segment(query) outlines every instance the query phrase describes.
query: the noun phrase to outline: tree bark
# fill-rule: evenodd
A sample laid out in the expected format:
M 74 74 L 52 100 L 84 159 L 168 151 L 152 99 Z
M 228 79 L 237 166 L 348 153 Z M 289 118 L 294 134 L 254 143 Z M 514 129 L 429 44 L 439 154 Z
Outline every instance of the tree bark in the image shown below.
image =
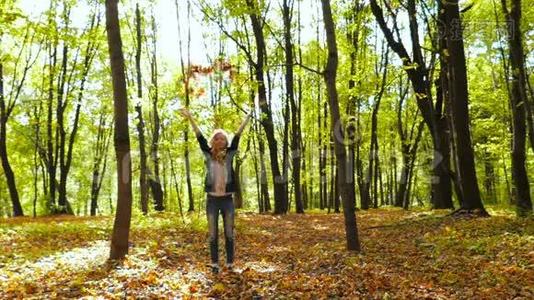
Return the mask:
M 111 131 L 105 128 L 106 124 L 105 119 L 106 117 L 103 112 L 100 116 L 96 142 L 94 148 L 94 154 L 93 171 L 90 200 L 90 215 L 95 217 L 98 207 L 98 199 L 105 173 L 107 165 L 107 156 L 109 144 L 111 137 Z
M 331 128 L 334 133 L 337 131 L 338 124 L 342 125 L 342 121 L 340 117 L 339 108 L 338 94 L 336 86 L 336 79 L 338 63 L 338 54 L 335 31 L 335 27 L 329 0 L 321 0 L 322 5 L 323 17 L 327 40 L 328 54 L 327 62 L 324 73 L 324 78 L 327 88 L 331 113 Z M 347 167 L 346 169 L 347 157 L 346 150 L 344 145 L 343 126 L 338 127 L 341 132 L 341 136 L 336 138 L 334 144 L 337 163 L 337 169 L 342 179 L 343 178 L 340 190 L 343 205 L 343 209 L 345 224 L 345 230 L 348 250 L 361 251 L 355 212 L 355 195 L 347 179 Z
M 187 73 L 183 57 L 182 49 L 182 45 L 180 21 L 178 0 L 175 0 L 176 15 L 178 28 L 179 41 L 179 45 L 180 63 L 183 81 L 184 81 L 185 99 L 185 107 L 189 109 L 190 97 L 190 91 L 189 84 L 190 76 L 189 71 L 190 65 L 190 42 L 191 38 L 190 31 L 190 0 L 187 1 L 188 26 L 187 49 Z M 186 128 L 183 132 L 185 146 L 184 153 L 184 159 L 186 174 L 186 181 L 188 197 L 188 212 L 194 211 L 195 204 L 194 203 L 194 197 L 192 184 L 191 177 L 191 173 L 189 143 L 188 144 L 189 136 L 188 131 Z
M 330 136 L 328 140 L 326 138 L 329 132 L 327 128 L 328 108 L 328 103 L 326 99 L 323 103 L 323 115 L 322 122 L 323 120 L 322 127 L 322 133 L 321 137 L 322 141 L 322 150 L 321 155 L 322 159 L 321 172 L 320 171 L 321 177 L 321 183 L 323 184 L 322 201 L 320 207 L 322 210 L 328 206 L 328 178 L 326 169 L 328 157 L 328 153 L 327 149 L 330 141 Z
M 261 187 L 261 191 L 264 211 L 271 211 L 271 204 L 268 186 L 267 171 L 266 165 L 265 162 L 265 148 L 263 139 L 260 134 L 259 136 L 258 134 L 258 140 L 260 156 L 260 167 Z
M 142 85 L 141 60 L 142 48 L 142 26 L 141 13 L 139 7 L 139 3 L 136 3 L 135 15 L 136 15 L 135 21 L 136 27 L 136 50 L 135 59 L 136 73 L 137 95 L 137 101 L 135 109 L 138 115 L 138 119 L 137 128 L 139 139 L 140 172 L 139 182 L 140 188 L 140 199 L 141 211 L 145 216 L 148 212 L 148 199 L 147 168 L 147 158 L 145 147 L 144 124 L 142 112 L 142 96 L 143 98 Z
M 12 205 L 13 212 L 13 216 L 24 216 L 23 210 L 20 201 L 18 191 L 16 185 L 15 176 L 12 168 L 8 158 L 7 145 L 7 123 L 9 116 L 9 105 L 6 105 L 5 101 L 4 88 L 3 65 L 4 64 L 0 63 L 0 158 L 2 162 L 4 173 L 8 187 Z
M 512 177 L 516 192 L 514 196 L 516 197 L 515 202 L 517 206 L 517 212 L 518 216 L 527 216 L 532 214 L 533 207 L 530 192 L 529 181 L 526 166 L 526 116 L 529 112 L 527 109 L 528 101 L 526 83 L 525 58 L 522 45 L 521 24 L 521 0 L 512 0 L 510 10 L 508 10 L 506 0 L 501 0 L 503 9 L 507 20 L 508 26 L 509 55 L 512 72 L 512 79 L 510 99 L 512 110 L 513 136 L 512 155 Z
M 285 45 L 284 49 L 285 53 L 286 74 L 285 72 L 286 97 L 291 106 L 291 151 L 292 173 L 295 195 L 296 213 L 304 213 L 300 176 L 301 172 L 301 161 L 302 153 L 300 147 L 300 128 L 298 120 L 298 110 L 294 93 L 294 80 L 293 67 L 294 63 L 293 54 L 293 44 L 291 38 L 291 25 L 293 5 L 293 1 L 284 0 L 283 5 L 284 38 Z
M 413 60 L 409 55 L 405 47 L 401 41 L 395 40 L 392 30 L 388 28 L 381 8 L 378 4 L 376 0 L 370 0 L 371 9 L 387 41 L 389 46 L 398 56 L 401 59 L 416 96 L 416 103 L 431 134 L 434 151 L 433 166 L 433 174 L 435 178 L 432 182 L 432 201 L 434 208 L 446 208 L 441 206 L 448 206 L 448 208 L 452 208 L 451 184 L 447 154 L 448 149 L 447 144 L 443 144 L 444 140 L 441 136 L 445 133 L 443 126 L 438 126 L 438 119 L 435 113 L 435 109 L 433 105 L 430 84 L 428 79 L 429 71 L 426 66 L 423 58 L 421 46 L 419 42 L 417 18 L 414 0 L 409 0 L 407 3 L 409 18 L 409 23 L 413 56 Z
M 33 41 L 35 36 L 35 32 L 31 35 L 29 34 L 32 27 L 28 26 L 16 57 L 15 70 L 13 74 L 12 83 L 9 93 L 6 93 L 4 89 L 4 66 L 2 61 L 0 61 L 0 159 L 8 187 L 13 211 L 13 216 L 24 216 L 16 184 L 15 175 L 10 163 L 7 148 L 7 123 L 14 108 L 27 78 L 28 72 L 38 57 L 41 50 L 41 43 L 38 47 L 38 53 L 34 57 L 33 50 Z M 24 51 L 29 44 L 28 53 L 24 61 L 24 67 L 20 79 L 15 78 L 17 75 L 16 67 L 22 59 Z
M 451 106 L 453 130 L 456 154 L 458 161 L 458 173 L 462 194 L 464 200 L 460 209 L 468 211 L 479 210 L 481 215 L 487 215 L 481 199 L 476 174 L 473 150 L 469 128 L 469 119 L 468 98 L 467 75 L 463 38 L 459 11 L 458 0 L 454 0 L 446 2 L 442 2 L 442 6 L 445 16 L 445 21 L 447 47 L 448 53 L 439 53 L 447 59 L 450 98 Z
M 60 133 L 60 156 L 60 180 L 58 188 L 59 196 L 58 201 L 58 205 L 64 208 L 62 212 L 72 214 L 72 209 L 70 203 L 67 198 L 67 192 L 66 188 L 68 176 L 72 162 L 73 149 L 79 126 L 79 122 L 83 97 L 85 88 L 85 84 L 87 80 L 92 63 L 98 49 L 96 42 L 90 39 L 87 44 L 83 67 L 82 76 L 80 80 L 80 84 L 72 129 L 68 138 L 68 145 L 67 142 L 67 133 L 64 127 L 63 116 L 65 110 L 68 103 L 68 99 L 65 99 L 65 103 L 60 107 L 61 113 L 61 122 L 57 122 L 61 124 Z M 95 24 L 96 15 L 93 15 L 91 19 L 91 23 L 87 32 L 89 33 L 100 26 L 100 19 L 99 17 Z
M 49 184 L 48 185 L 47 195 L 48 200 L 47 207 L 51 212 L 55 212 L 56 208 L 55 193 L 56 195 L 56 160 L 54 154 L 54 150 L 53 146 L 54 136 L 52 128 L 53 116 L 54 81 L 56 74 L 55 70 L 57 61 L 57 44 L 52 45 L 50 42 L 49 47 L 49 74 L 48 88 L 47 111 L 47 126 L 46 149 L 46 165 Z
M 118 196 L 116 212 L 111 242 L 110 259 L 116 259 L 123 258 L 128 252 L 128 243 L 131 218 L 132 198 L 130 143 L 128 129 L 128 104 L 125 77 L 125 71 L 117 4 L 119 0 L 106 0 L 106 27 L 112 76 L 113 93 L 114 103 L 114 118 L 115 126 L 114 143 L 116 155 L 117 169 Z
M 356 109 L 359 104 L 359 99 L 356 95 L 356 82 L 354 79 L 356 75 L 357 65 L 357 57 L 359 49 L 361 22 L 359 16 L 365 7 L 361 1 L 355 1 L 352 10 L 347 19 L 348 22 L 358 25 L 355 29 L 350 29 L 347 33 L 347 38 L 351 44 L 350 57 L 350 78 L 348 82 L 349 94 L 349 99 L 346 110 L 349 117 L 350 115 L 347 126 L 347 140 L 349 144 L 348 151 L 351 172 L 349 181 L 350 181 L 354 192 L 356 195 L 356 173 L 358 172 L 355 168 L 357 164 L 356 161 L 356 156 L 355 147 L 359 147 L 360 143 L 359 138 L 357 135 L 355 124 L 357 118 L 359 123 L 359 107 Z M 361 86 L 361 80 L 357 83 Z
M 274 214 L 283 214 L 287 212 L 288 200 L 285 193 L 287 184 L 287 180 L 281 176 L 278 158 L 278 152 L 277 141 L 274 134 L 274 128 L 271 110 L 267 101 L 267 96 L 264 77 L 264 63 L 266 56 L 266 46 L 263 31 L 262 22 L 259 15 L 256 0 L 246 0 L 248 6 L 252 11 L 249 15 L 254 33 L 256 46 L 256 61 L 254 65 L 254 73 L 258 91 L 259 105 L 262 113 L 266 116 L 260 120 L 265 132 L 268 144 L 270 157 L 271 169 L 274 187 L 275 207 Z
M 157 211 L 162 211 L 165 209 L 164 205 L 163 192 L 160 175 L 159 158 L 159 144 L 161 125 L 158 109 L 159 95 L 158 70 L 158 65 L 156 51 L 156 37 L 157 35 L 154 15 L 152 15 L 152 32 L 153 36 L 152 43 L 152 59 L 150 60 L 151 70 L 151 79 L 150 94 L 152 102 L 152 138 L 150 148 L 150 156 L 154 170 L 149 174 L 148 179 L 154 201 L 154 209 Z

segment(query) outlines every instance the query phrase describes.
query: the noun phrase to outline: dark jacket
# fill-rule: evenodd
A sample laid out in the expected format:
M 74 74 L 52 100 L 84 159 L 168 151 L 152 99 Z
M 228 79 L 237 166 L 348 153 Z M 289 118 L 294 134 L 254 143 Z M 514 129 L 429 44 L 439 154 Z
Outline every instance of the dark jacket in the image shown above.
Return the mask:
M 233 166 L 233 161 L 234 157 L 237 153 L 239 140 L 240 136 L 236 134 L 233 138 L 230 144 L 227 148 L 227 151 L 225 159 L 226 179 L 226 192 L 236 192 L 235 174 Z M 213 192 L 213 185 L 211 164 L 212 160 L 211 153 L 211 148 L 202 133 L 196 134 L 196 137 L 204 156 L 206 172 L 204 183 L 204 192 Z

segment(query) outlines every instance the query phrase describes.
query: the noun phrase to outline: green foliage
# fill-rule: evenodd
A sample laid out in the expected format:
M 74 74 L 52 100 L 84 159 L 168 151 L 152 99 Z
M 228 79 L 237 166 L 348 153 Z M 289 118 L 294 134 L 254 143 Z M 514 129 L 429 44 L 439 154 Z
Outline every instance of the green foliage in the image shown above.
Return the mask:
M 104 24 L 105 18 L 101 1 L 53 1 L 39 17 L 31 16 L 15 1 L 4 1 L 0 7 L 1 60 L 4 68 L 5 93 L 10 94 L 22 75 L 21 63 L 32 48 L 34 56 L 41 49 L 35 63 L 29 71 L 18 102 L 8 123 L 8 150 L 25 212 L 32 212 L 35 193 L 33 178 L 37 178 L 36 212 L 39 216 L 53 212 L 43 191 L 46 178 L 41 155 L 34 160 L 36 127 L 40 130 L 40 147 L 45 147 L 49 79 L 53 82 L 53 103 L 57 101 L 57 81 L 61 68 L 61 52 L 63 44 L 69 47 L 67 69 L 74 87 L 65 95 L 69 102 L 65 108 L 66 129 L 70 132 L 75 111 L 86 45 L 93 40 L 97 48 L 82 99 L 79 130 L 74 143 L 72 167 L 68 179 L 68 197 L 77 215 L 89 214 L 93 163 L 100 116 L 105 118 L 105 133 L 112 130 L 113 110 L 109 63 Z M 189 148 L 193 191 L 197 207 L 203 203 L 203 161 L 193 134 L 189 130 L 189 141 L 184 143 L 184 132 L 190 127 L 176 110 L 185 105 L 185 80 L 189 83 L 191 100 L 189 107 L 206 136 L 216 127 L 226 128 L 231 134 L 239 125 L 245 111 L 253 111 L 258 83 L 253 80 L 255 44 L 249 14 L 256 13 L 264 23 L 263 31 L 266 41 L 266 81 L 278 147 L 282 147 L 285 120 L 282 114 L 287 100 L 284 95 L 285 58 L 281 7 L 261 0 L 253 1 L 255 8 L 248 7 L 247 1 L 226 0 L 219 3 L 201 1 L 191 7 L 193 17 L 200 17 L 209 32 L 205 32 L 206 45 L 219 44 L 220 49 L 207 49 L 212 63 L 220 59 L 231 64 L 231 69 L 223 72 L 209 65 L 195 66 L 212 70 L 192 75 L 169 62 L 158 51 L 158 109 L 162 124 L 159 147 L 166 199 L 171 211 L 177 211 L 179 198 L 185 210 L 188 199 L 184 158 L 185 148 Z M 473 7 L 462 14 L 468 67 L 471 128 L 479 181 L 486 202 L 506 207 L 510 205 L 511 164 L 510 155 L 511 128 L 507 84 L 503 67 L 508 54 L 500 2 L 486 0 L 473 3 Z M 351 1 L 333 2 L 339 60 L 337 83 L 342 119 L 346 124 L 350 116 L 359 121 L 360 152 L 363 170 L 367 167 L 370 142 L 371 113 L 382 78 L 376 71 L 382 51 L 387 47 L 366 2 L 358 12 Z M 327 99 L 324 77 L 309 70 L 323 71 L 327 56 L 320 4 L 294 1 L 291 33 L 294 57 L 295 95 L 300 105 L 301 117 L 300 124 L 307 170 L 300 176 L 308 185 L 310 199 L 316 203 L 319 190 L 319 144 L 330 143 L 330 115 L 324 120 L 323 109 Z M 390 65 L 378 118 L 379 159 L 384 176 L 394 173 L 395 180 L 399 180 L 401 142 L 397 130 L 397 114 L 399 102 L 399 78 L 406 82 L 406 71 L 416 69 L 417 64 L 405 65 L 390 51 Z M 121 27 L 129 97 L 131 147 L 133 163 L 134 212 L 139 208 L 139 142 L 137 136 L 136 92 L 134 4 L 121 3 Z M 151 143 L 154 123 L 152 100 L 155 94 L 151 76 L 152 42 L 162 38 L 151 27 L 152 12 L 157 2 L 141 3 L 142 19 L 142 42 L 141 65 L 143 97 L 140 101 L 146 126 L 147 146 Z M 430 193 L 432 147 L 429 133 L 425 127 L 417 154 L 412 204 L 429 205 Z M 242 139 L 243 178 L 250 179 L 244 187 L 246 209 L 257 209 L 256 172 L 253 157 L 258 157 L 258 137 L 265 138 L 261 130 L 257 134 L 251 126 Z M 107 168 L 100 193 L 98 214 L 108 215 L 114 213 L 116 190 L 114 152 L 111 143 L 107 153 Z M 436 29 L 433 19 L 436 7 L 434 2 L 418 3 L 418 18 L 426 62 L 430 61 L 434 47 L 430 33 L 435 37 Z M 424 95 L 416 94 L 410 89 L 400 110 L 405 129 L 408 133 L 421 118 L 415 102 Z M 523 1 L 523 25 L 525 53 L 531 53 L 534 46 L 532 42 L 534 7 Z M 399 14 L 399 30 L 404 43 L 409 46 L 403 1 L 389 1 L 391 11 Z M 0 182 L 1 213 L 6 216 L 10 209 L 6 183 Z M 75 11 L 85 8 L 82 20 L 64 19 L 65 7 Z M 100 14 L 100 26 L 87 30 L 92 12 Z M 495 182 L 495 193 L 487 191 L 483 182 L 491 176 Z M 57 50 L 57 60 L 50 79 L 50 53 Z M 534 152 L 528 150 L 528 168 L 530 175 L 534 169 Z M 59 127 L 53 108 L 51 127 L 54 136 Z M 437 62 L 428 80 L 434 82 L 439 74 Z M 187 21 L 181 20 L 183 50 L 187 41 L 184 35 Z M 174 164 L 177 188 L 170 170 L 171 159 Z M 256 119 L 266 121 L 266 115 L 256 110 Z M 494 169 L 493 175 L 486 174 L 487 162 Z M 157 31 L 165 31 L 156 15 Z M 270 166 L 267 146 L 263 162 Z M 329 152 L 326 174 L 331 174 Z M 359 39 L 353 44 L 351 36 L 357 34 Z M 433 85 L 432 102 L 436 99 Z

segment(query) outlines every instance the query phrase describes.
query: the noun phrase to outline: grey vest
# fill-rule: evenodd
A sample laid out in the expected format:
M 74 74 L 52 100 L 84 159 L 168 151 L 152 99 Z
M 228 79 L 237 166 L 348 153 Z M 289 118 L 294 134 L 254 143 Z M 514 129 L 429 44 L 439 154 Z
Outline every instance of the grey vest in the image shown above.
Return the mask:
M 240 136 L 235 134 L 230 144 L 227 148 L 225 160 L 226 184 L 225 188 L 227 192 L 236 192 L 235 173 L 233 167 L 233 159 L 237 153 L 239 140 Z M 196 137 L 204 156 L 205 165 L 206 173 L 204 181 L 204 192 L 214 192 L 213 175 L 211 164 L 212 160 L 211 153 L 211 148 L 202 133 L 196 134 Z

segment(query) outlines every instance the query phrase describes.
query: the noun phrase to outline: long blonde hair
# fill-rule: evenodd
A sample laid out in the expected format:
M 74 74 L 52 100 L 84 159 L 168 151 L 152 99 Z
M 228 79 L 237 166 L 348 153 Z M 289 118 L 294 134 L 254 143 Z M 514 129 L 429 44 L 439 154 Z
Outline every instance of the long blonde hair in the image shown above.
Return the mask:
M 229 143 L 228 134 L 222 129 L 219 128 L 215 129 L 210 137 L 209 142 L 209 144 L 211 148 L 211 155 L 212 159 L 213 159 L 220 162 L 224 162 L 224 158 L 226 157 L 226 148 L 228 147 Z M 215 137 L 218 134 L 222 134 L 226 141 L 226 144 L 224 149 L 220 150 L 216 150 L 213 146 L 213 141 Z

